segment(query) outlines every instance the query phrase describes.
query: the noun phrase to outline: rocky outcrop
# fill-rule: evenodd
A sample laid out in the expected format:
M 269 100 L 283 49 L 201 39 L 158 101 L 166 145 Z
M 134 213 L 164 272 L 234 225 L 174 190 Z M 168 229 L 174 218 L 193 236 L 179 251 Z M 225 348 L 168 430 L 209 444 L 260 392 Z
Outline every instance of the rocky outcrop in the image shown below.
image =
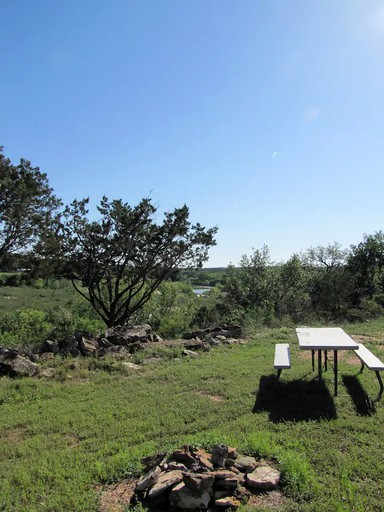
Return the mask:
M 213 508 L 235 510 L 254 493 L 270 491 L 278 486 L 280 478 L 280 472 L 275 468 L 265 465 L 265 460 L 261 463 L 252 457 L 238 454 L 236 449 L 223 445 L 215 445 L 210 453 L 204 450 L 187 446 L 175 451 L 167 458 L 164 452 L 155 455 L 142 460 L 147 472 L 136 482 L 136 489 L 133 502 L 142 501 L 153 510 L 160 505 L 163 510 L 173 509 L 192 510 L 207 510 Z
M 39 369 L 38 365 L 29 358 L 27 354 L 21 354 L 17 351 L 14 350 L 10 350 L 0 347 L 0 375 L 8 375 L 12 377 L 29 377 L 34 376 L 38 373 Z

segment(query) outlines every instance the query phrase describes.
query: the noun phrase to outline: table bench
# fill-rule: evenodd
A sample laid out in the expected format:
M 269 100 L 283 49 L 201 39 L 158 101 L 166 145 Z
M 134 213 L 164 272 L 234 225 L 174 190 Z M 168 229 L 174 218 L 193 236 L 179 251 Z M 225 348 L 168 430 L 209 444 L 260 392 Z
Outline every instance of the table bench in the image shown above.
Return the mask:
M 288 343 L 282 343 L 280 344 L 276 344 L 275 346 L 274 369 L 278 371 L 277 376 L 278 381 L 283 369 L 290 369 L 291 366 L 290 361 L 290 351 Z
M 379 372 L 384 370 L 384 364 L 372 353 L 362 344 L 358 344 L 358 349 L 354 351 L 360 359 L 362 363 L 362 367 L 361 371 L 363 370 L 365 365 L 370 371 L 375 371 L 380 387 L 381 391 L 383 391 L 384 386 Z

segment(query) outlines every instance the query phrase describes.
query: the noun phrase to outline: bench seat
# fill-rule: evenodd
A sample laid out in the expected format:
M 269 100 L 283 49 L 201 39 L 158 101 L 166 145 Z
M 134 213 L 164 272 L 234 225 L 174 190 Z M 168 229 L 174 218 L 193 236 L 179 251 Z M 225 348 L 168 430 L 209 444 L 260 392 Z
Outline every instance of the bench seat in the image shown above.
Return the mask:
M 288 343 L 282 343 L 280 344 L 276 344 L 275 346 L 274 369 L 278 370 L 277 379 L 279 379 L 282 369 L 290 369 L 291 366 L 290 361 L 290 351 Z
M 379 372 L 384 370 L 384 364 L 362 344 L 358 344 L 358 348 L 355 352 L 360 359 L 362 363 L 362 371 L 365 365 L 369 370 L 375 371 L 380 387 L 382 393 L 384 388 L 382 380 Z

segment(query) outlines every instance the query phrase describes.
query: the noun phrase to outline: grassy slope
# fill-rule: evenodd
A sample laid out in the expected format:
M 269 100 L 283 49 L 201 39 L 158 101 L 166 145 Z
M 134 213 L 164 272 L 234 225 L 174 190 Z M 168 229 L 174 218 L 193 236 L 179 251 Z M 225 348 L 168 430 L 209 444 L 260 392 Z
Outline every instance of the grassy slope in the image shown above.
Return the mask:
M 326 372 L 324 385 L 318 383 L 310 369 L 310 360 L 299 352 L 293 329 L 263 330 L 246 346 L 218 347 L 197 359 L 168 362 L 146 366 L 138 373 L 127 375 L 122 372 L 92 371 L 86 369 L 70 371 L 64 361 L 61 375 L 72 374 L 72 378 L 52 380 L 23 379 L 14 381 L 4 378 L 0 380 L 0 428 L 2 441 L 0 445 L 0 511 L 97 511 L 96 485 L 102 482 L 114 481 L 140 469 L 138 459 L 159 449 L 178 447 L 186 442 L 208 446 L 216 442 L 225 442 L 246 452 L 278 457 L 283 469 L 286 499 L 284 511 L 380 511 L 384 500 L 383 483 L 384 479 L 384 400 L 369 407 L 364 392 L 373 400 L 378 394 L 378 385 L 374 373 L 367 371 L 355 378 L 360 365 L 349 355 L 341 360 L 339 397 L 332 397 L 332 371 Z M 282 373 L 282 381 L 277 387 L 272 380 L 274 343 L 286 341 L 291 343 L 292 369 Z M 347 332 L 376 338 L 365 343 L 383 358 L 384 320 L 358 326 L 346 326 Z

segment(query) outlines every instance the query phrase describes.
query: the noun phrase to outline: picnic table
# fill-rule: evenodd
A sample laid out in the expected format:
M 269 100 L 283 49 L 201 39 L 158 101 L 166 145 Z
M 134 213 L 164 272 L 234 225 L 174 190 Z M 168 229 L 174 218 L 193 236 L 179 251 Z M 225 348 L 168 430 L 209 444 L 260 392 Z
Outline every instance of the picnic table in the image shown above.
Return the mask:
M 312 350 L 312 366 L 314 370 L 314 363 L 315 351 L 318 351 L 318 371 L 319 379 L 322 379 L 322 352 L 324 352 L 325 371 L 327 369 L 328 353 L 329 350 L 333 350 L 333 354 L 334 383 L 334 393 L 337 397 L 338 371 L 338 350 L 356 350 L 360 347 L 355 341 L 340 328 L 297 328 L 296 332 L 301 350 Z

